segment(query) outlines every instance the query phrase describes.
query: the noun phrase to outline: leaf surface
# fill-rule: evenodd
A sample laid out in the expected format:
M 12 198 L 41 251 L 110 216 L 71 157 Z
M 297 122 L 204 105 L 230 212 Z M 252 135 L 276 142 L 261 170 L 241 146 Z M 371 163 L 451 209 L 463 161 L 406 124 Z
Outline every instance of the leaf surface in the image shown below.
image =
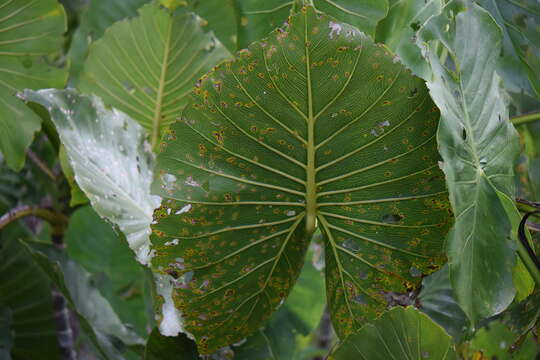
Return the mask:
M 513 243 L 510 238 L 512 228 L 504 207 L 497 196 L 498 190 L 513 198 L 514 190 L 513 168 L 519 152 L 518 135 L 510 122 L 500 79 L 496 72 L 497 57 L 500 51 L 502 38 L 500 30 L 488 13 L 476 5 L 470 5 L 466 11 L 459 3 L 454 1 L 442 15 L 432 18 L 419 33 L 423 43 L 431 42 L 426 51 L 434 75 L 427 82 L 432 98 L 441 110 L 442 119 L 438 131 L 439 150 L 444 161 L 442 167 L 446 175 L 452 206 L 456 215 L 456 223 L 448 237 L 447 249 L 449 258 L 450 278 L 459 304 L 473 323 L 502 311 L 510 304 L 515 294 L 512 273 L 516 259 Z M 441 64 L 432 40 L 437 40 L 447 49 L 454 67 Z M 458 14 L 454 20 L 450 13 Z
M 161 207 L 155 211 L 152 241 L 156 255 L 152 261 L 153 270 L 174 277 L 172 297 L 185 318 L 184 327 L 196 338 L 201 353 L 211 353 L 216 349 L 241 340 L 255 331 L 285 299 L 302 267 L 308 242 L 318 223 L 326 238 L 327 293 L 334 324 L 339 335 L 345 336 L 386 309 L 393 292 L 404 292 L 418 284 L 422 273 L 429 273 L 443 262 L 442 241 L 451 221 L 443 174 L 438 168 L 435 135 L 439 113 L 431 101 L 423 82 L 406 71 L 383 46 L 375 45 L 355 28 L 315 12 L 308 6 L 291 18 L 291 23 L 240 53 L 237 60 L 223 63 L 202 79 L 182 117 L 164 137 L 157 163 L 155 193 L 165 197 Z
M 366 359 L 373 360 L 406 359 L 452 360 L 457 358 L 450 336 L 440 327 L 425 315 L 411 307 L 405 308 L 397 307 L 390 310 L 372 324 L 368 324 L 355 334 L 345 339 L 327 359 L 332 360 Z
M 18 99 L 14 96 L 17 92 L 26 88 L 36 89 L 48 87 L 63 87 L 66 79 L 66 71 L 50 66 L 48 57 L 56 54 L 60 51 L 66 26 L 66 18 L 62 6 L 55 0 L 0 0 L 0 7 L 0 150 L 3 154 L 9 167 L 15 170 L 20 170 L 24 163 L 26 150 L 33 140 L 35 132 L 39 130 L 41 125 L 41 119 Z
M 152 147 L 160 139 L 163 129 L 174 122 L 186 105 L 187 97 L 197 78 L 212 68 L 215 64 L 230 54 L 213 35 L 204 31 L 202 27 L 203 20 L 192 13 L 172 13 L 154 3 L 144 6 L 139 10 L 140 16 L 131 20 L 122 21 L 110 27 L 109 31 L 93 45 L 85 65 L 79 86 L 82 92 L 99 96 L 106 103 L 124 112 L 137 121 L 150 132 Z
M 107 110 L 99 99 L 80 95 L 74 90 L 45 89 L 37 91 L 25 91 L 24 96 L 27 100 L 41 104 L 48 109 L 70 160 L 78 184 L 88 197 L 97 213 L 115 225 L 126 235 L 127 241 L 141 263 L 147 263 L 150 257 L 149 230 L 152 212 L 160 200 L 150 194 L 150 184 L 152 180 L 152 166 L 153 156 L 145 139 L 145 132 L 137 123 L 124 114 L 114 109 Z
M 269 32 L 281 26 L 287 19 L 296 2 L 301 3 L 297 0 L 292 1 L 286 0 L 256 0 L 250 1 L 234 0 L 237 9 L 238 33 L 238 47 L 242 48 L 246 47 L 253 42 L 267 36 Z M 386 16 L 388 9 L 388 4 L 387 0 L 313 0 L 313 4 L 318 10 L 336 18 L 338 20 L 352 25 L 356 27 L 361 31 L 373 37 L 377 23 Z

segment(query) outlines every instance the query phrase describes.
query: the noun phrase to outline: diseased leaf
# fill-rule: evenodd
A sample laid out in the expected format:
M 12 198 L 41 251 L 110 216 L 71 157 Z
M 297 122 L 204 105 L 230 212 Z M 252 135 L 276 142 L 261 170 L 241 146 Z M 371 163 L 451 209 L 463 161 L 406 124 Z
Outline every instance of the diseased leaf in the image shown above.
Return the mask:
M 456 342 L 462 341 L 465 337 L 469 322 L 465 314 L 458 305 L 454 295 L 449 276 L 448 266 L 446 265 L 441 269 L 422 280 L 422 289 L 418 297 L 418 305 L 419 309 L 430 317 L 434 321 L 446 330 L 446 332 L 452 336 Z
M 384 311 L 393 294 L 407 291 L 419 284 L 422 273 L 430 273 L 443 262 L 442 246 L 451 218 L 443 176 L 437 165 L 438 157 L 435 134 L 439 113 L 431 101 L 422 80 L 411 75 L 384 46 L 375 45 L 355 28 L 316 12 L 308 6 L 291 18 L 291 24 L 271 34 L 269 38 L 241 52 L 237 60 L 223 63 L 202 79 L 192 97 L 193 103 L 165 136 L 157 166 L 155 193 L 164 197 L 161 208 L 155 211 L 152 241 L 156 255 L 151 262 L 155 271 L 173 278 L 169 288 L 177 307 L 184 317 L 184 327 L 198 340 L 199 351 L 205 354 L 245 338 L 257 330 L 286 297 L 300 272 L 308 243 L 317 225 L 321 224 L 326 244 L 326 275 L 329 306 L 337 333 L 343 337 Z
M 193 360 L 199 358 L 196 345 L 192 340 L 188 339 L 186 335 L 181 334 L 176 337 L 170 337 L 161 335 L 158 329 L 156 327 L 150 335 L 146 344 L 144 360 L 169 360 L 173 359 L 178 360 Z
M 0 231 L 0 359 L 4 360 L 17 359 L 37 359 L 41 358 L 56 359 L 60 357 L 60 350 L 58 342 L 51 289 L 51 285 L 46 275 L 34 262 L 32 257 L 24 247 L 19 243 L 18 238 L 22 233 L 13 229 L 13 225 Z
M 150 184 L 152 180 L 152 154 L 145 143 L 145 133 L 137 123 L 124 114 L 114 109 L 107 111 L 99 99 L 80 95 L 74 90 L 45 89 L 37 91 L 25 91 L 24 96 L 27 100 L 39 103 L 48 109 L 68 155 L 78 184 L 88 197 L 97 213 L 118 227 L 126 236 L 131 249 L 136 253 L 138 261 L 146 265 L 150 257 L 149 228 L 152 212 L 159 202 L 158 198 L 150 195 Z
M 281 27 L 291 12 L 294 1 L 284 0 L 254 0 L 250 1 L 234 0 L 237 11 L 238 31 L 238 47 L 242 48 L 246 47 L 253 42 L 267 36 L 268 33 L 276 28 Z M 388 9 L 388 4 L 387 0 L 312 0 L 313 3 L 317 10 L 334 17 L 338 20 L 352 25 L 356 27 L 361 31 L 373 37 L 377 23 L 386 16 Z
M 90 338 L 92 342 L 102 356 L 106 359 L 122 360 L 126 354 L 125 344 L 133 345 L 145 343 L 136 333 L 121 322 L 109 303 L 92 284 L 89 274 L 78 264 L 69 258 L 61 251 L 49 245 L 28 242 L 27 246 L 37 263 L 47 274 L 51 280 L 55 284 L 66 299 L 73 310 L 77 315 L 81 328 Z
M 280 309 L 272 315 L 266 326 L 247 339 L 246 343 L 233 348 L 236 360 L 255 360 L 278 359 L 303 360 L 302 355 L 309 350 L 309 336 L 319 323 L 325 306 L 323 274 L 311 264 L 310 253 L 309 251 L 305 260 L 304 267 L 297 282 L 288 298 Z
M 137 121 L 150 132 L 152 147 L 160 139 L 163 129 L 175 121 L 187 103 L 187 95 L 195 84 L 196 79 L 209 70 L 221 60 L 229 56 L 228 52 L 211 33 L 206 33 L 202 27 L 203 20 L 195 15 L 182 13 L 174 14 L 152 2 L 139 10 L 140 16 L 134 19 L 120 22 L 110 27 L 109 31 L 93 45 L 85 65 L 79 86 L 82 92 L 99 96 L 106 103 L 124 112 Z
M 426 51 L 433 75 L 427 82 L 432 98 L 441 110 L 442 118 L 437 135 L 440 152 L 444 161 L 441 165 L 446 175 L 452 206 L 456 215 L 456 224 L 448 236 L 447 245 L 451 281 L 459 304 L 473 323 L 502 311 L 510 304 L 515 294 L 512 275 L 516 259 L 514 244 L 510 239 L 512 227 L 505 210 L 497 195 L 498 190 L 513 198 L 514 190 L 513 167 L 519 151 L 519 143 L 517 133 L 508 119 L 508 112 L 499 77 L 495 71 L 502 40 L 500 29 L 487 12 L 476 5 L 470 3 L 464 12 L 460 2 L 455 1 L 446 7 L 444 14 L 431 18 L 419 33 L 422 43 L 427 44 Z M 434 48 L 437 39 L 448 51 L 454 67 L 442 64 Z M 449 13 L 457 14 L 454 20 Z
M 3 154 L 9 167 L 15 170 L 20 170 L 23 166 L 27 148 L 31 143 L 36 132 L 40 129 L 41 119 L 18 99 L 14 96 L 17 92 L 26 88 L 37 89 L 47 87 L 64 87 L 67 71 L 50 66 L 47 58 L 59 52 L 63 41 L 63 34 L 66 30 L 66 20 L 63 8 L 56 0 L 0 0 L 0 150 Z
M 68 55 L 71 61 L 70 76 L 70 84 L 78 85 L 80 75 L 83 69 L 83 65 L 88 53 L 89 48 L 92 43 L 103 36 L 106 29 L 119 20 L 136 16 L 139 8 L 151 0 L 124 0 L 120 1 L 102 0 L 91 0 L 80 16 L 80 22 L 73 36 Z
M 426 79 L 430 73 L 429 67 L 422 55 L 420 50 L 415 43 L 416 32 L 426 21 L 430 17 L 440 13 L 442 5 L 442 0 L 391 0 L 388 15 L 377 25 L 375 41 L 383 43 L 396 53 L 402 62 L 411 69 L 413 73 L 422 78 Z
M 479 0 L 479 4 L 489 11 L 503 31 L 503 41 L 501 53 L 499 59 L 499 72 L 504 80 L 506 89 L 514 94 L 526 93 L 540 98 L 540 3 L 535 0 Z
M 376 360 L 399 359 L 415 359 L 450 360 L 457 359 L 450 336 L 427 316 L 411 307 L 406 308 L 396 307 L 386 313 L 372 324 L 367 324 L 358 332 L 348 337 L 333 351 L 327 360 L 339 360 L 362 359 Z

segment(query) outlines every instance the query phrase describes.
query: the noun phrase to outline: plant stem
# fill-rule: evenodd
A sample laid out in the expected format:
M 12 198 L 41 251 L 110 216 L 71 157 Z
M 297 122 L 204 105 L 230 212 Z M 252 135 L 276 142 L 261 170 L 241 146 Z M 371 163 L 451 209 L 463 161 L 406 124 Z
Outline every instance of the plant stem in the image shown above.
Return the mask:
M 537 209 L 536 211 L 527 213 L 522 219 L 519 225 L 518 232 L 518 255 L 521 259 L 523 263 L 534 280 L 537 286 L 540 286 L 540 261 L 534 252 L 534 251 L 530 245 L 525 229 L 525 226 L 529 217 L 532 215 L 540 213 Z
M 0 230 L 9 224 L 21 218 L 28 216 L 36 216 L 50 223 L 53 227 L 53 234 L 62 234 L 68 223 L 68 219 L 65 215 L 56 212 L 50 209 L 39 207 L 37 206 L 23 205 L 12 209 L 5 214 L 0 219 Z
M 533 261 L 533 260 L 529 255 L 526 249 L 522 243 L 518 241 L 518 255 L 527 269 L 529 273 L 533 278 L 535 282 L 537 287 L 540 287 L 540 272 Z
M 31 161 L 34 162 L 37 167 L 50 178 L 54 182 L 56 182 L 56 176 L 53 171 L 49 168 L 45 162 L 41 160 L 37 154 L 30 150 L 28 150 L 27 154 Z
M 532 113 L 526 114 L 515 117 L 511 119 L 511 122 L 516 126 L 539 120 L 540 120 L 540 112 L 534 112 Z

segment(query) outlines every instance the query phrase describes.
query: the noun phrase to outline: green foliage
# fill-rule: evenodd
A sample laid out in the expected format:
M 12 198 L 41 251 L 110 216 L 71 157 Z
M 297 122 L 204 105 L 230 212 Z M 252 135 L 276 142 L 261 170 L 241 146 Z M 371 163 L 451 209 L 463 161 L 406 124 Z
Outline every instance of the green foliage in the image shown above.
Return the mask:
M 299 8 L 302 3 L 312 3 L 319 10 L 329 15 L 334 17 L 338 20 L 352 25 L 356 27 L 361 31 L 368 35 L 374 36 L 376 24 L 383 18 L 384 18 L 388 10 L 388 4 L 386 0 L 364 0 L 360 1 L 350 0 L 323 0 L 303 1 L 295 0 L 291 1 L 283 0 L 258 0 L 252 1 L 234 0 L 237 12 L 238 30 L 238 48 L 244 48 L 253 42 L 267 36 L 274 29 L 281 26 L 286 21 L 292 10 Z
M 412 308 L 394 308 L 386 313 L 372 324 L 368 324 L 355 334 L 348 337 L 335 349 L 328 359 L 333 360 L 346 360 L 358 358 L 373 360 L 400 359 L 417 359 L 450 360 L 457 359 L 450 337 L 439 326 L 434 323 L 425 315 Z
M 540 7 L 534 0 L 60 0 L 0 0 L 0 213 L 0 360 L 69 358 L 111 360 L 211 359 L 216 360 L 311 360 L 324 358 L 333 346 L 329 359 L 531 359 L 537 356 L 540 268 L 521 240 L 536 248 L 537 215 L 522 221 L 523 213 L 540 207 L 540 156 L 538 140 L 540 113 Z M 73 89 L 62 90 L 68 76 Z
M 36 102 L 48 108 L 67 153 L 78 184 L 88 197 L 97 213 L 118 227 L 126 235 L 128 243 L 140 262 L 147 263 L 150 252 L 148 236 L 152 210 L 157 204 L 157 199 L 149 194 L 152 175 L 152 155 L 145 145 L 145 138 L 143 130 L 136 122 L 117 110 L 107 110 L 98 98 L 82 96 L 72 90 L 50 90 L 25 91 L 24 98 Z
M 19 0 L 15 1 L 4 0 L 0 2 L 0 61 L 1 65 L 0 74 L 0 149 L 9 167 L 15 170 L 20 170 L 24 163 L 26 150 L 31 143 L 36 132 L 40 129 L 41 119 L 14 96 L 17 92 L 26 88 L 37 89 L 49 87 L 63 87 L 65 83 L 67 72 L 50 65 L 53 56 L 58 54 L 63 41 L 62 36 L 66 29 L 66 22 L 64 10 L 55 0 Z
M 498 55 L 501 49 L 501 31 L 487 12 L 474 4 L 464 11 L 459 2 L 455 1 L 445 9 L 445 13 L 430 19 L 420 32 L 420 37 L 425 46 L 433 75 L 427 82 L 432 98 L 441 110 L 441 121 L 438 131 L 439 150 L 443 159 L 442 168 L 445 173 L 453 209 L 456 215 L 456 223 L 449 235 L 447 251 L 449 259 L 450 277 L 458 302 L 473 323 L 502 311 L 510 304 L 515 294 L 512 273 L 516 259 L 513 242 L 509 241 L 511 230 L 511 224 L 497 195 L 497 190 L 514 197 L 513 166 L 519 152 L 518 135 L 508 119 L 508 110 L 505 104 L 499 77 L 495 71 Z M 433 45 L 436 39 L 448 50 L 450 58 L 442 63 Z
M 429 273 L 442 262 L 442 240 L 451 222 L 442 173 L 438 170 L 435 133 L 439 112 L 430 101 L 422 81 L 409 74 L 384 47 L 377 46 L 350 26 L 316 14 L 310 6 L 291 18 L 289 26 L 240 53 L 236 61 L 223 63 L 201 81 L 192 104 L 166 135 L 158 161 L 156 173 L 161 179 L 154 190 L 165 199 L 155 214 L 153 248 L 157 252 L 151 263 L 155 270 L 169 274 L 182 284 L 175 289 L 173 297 L 182 313 L 186 330 L 194 335 L 203 354 L 245 338 L 259 327 L 287 295 L 299 273 L 307 244 L 317 220 L 325 234 L 328 302 L 337 334 L 345 336 L 385 310 L 392 292 L 403 292 L 419 283 L 422 273 Z M 297 60 L 288 66 L 285 57 Z
M 187 96 L 197 79 L 223 58 L 229 56 L 228 52 L 214 36 L 204 31 L 202 27 L 203 20 L 194 14 L 176 13 L 161 8 L 156 4 L 149 4 L 140 9 L 140 16 L 134 19 L 120 22 L 112 26 L 105 36 L 93 45 L 86 62 L 79 87 L 83 93 L 99 95 L 106 104 L 113 106 L 139 122 L 151 135 L 151 145 L 155 148 L 164 128 L 174 122 L 186 104 Z

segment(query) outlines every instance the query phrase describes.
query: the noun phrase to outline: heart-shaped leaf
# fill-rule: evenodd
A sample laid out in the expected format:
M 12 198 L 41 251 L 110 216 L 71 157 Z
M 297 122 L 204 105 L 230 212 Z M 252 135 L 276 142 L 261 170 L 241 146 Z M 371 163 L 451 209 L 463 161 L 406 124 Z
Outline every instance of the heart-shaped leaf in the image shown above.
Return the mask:
M 187 96 L 197 78 L 209 70 L 218 62 L 230 54 L 213 35 L 204 31 L 202 27 L 203 20 L 192 13 L 177 13 L 161 8 L 155 3 L 144 6 L 139 10 L 140 16 L 132 20 L 116 23 L 93 47 L 85 64 L 79 87 L 83 92 L 98 95 L 106 103 L 126 113 L 151 132 L 151 145 L 156 144 L 164 128 L 172 123 L 185 106 L 187 101 Z
M 257 329 L 284 300 L 299 274 L 309 239 L 317 226 L 321 226 L 326 242 L 326 273 L 328 300 L 335 328 L 340 336 L 345 336 L 385 310 L 393 298 L 419 284 L 422 274 L 430 272 L 443 262 L 442 246 L 451 218 L 443 174 L 439 169 L 435 135 L 439 114 L 430 99 L 423 81 L 410 74 L 384 46 L 376 45 L 355 28 L 318 13 L 310 6 L 291 18 L 289 25 L 272 33 L 269 38 L 241 52 L 237 60 L 223 63 L 201 80 L 181 120 L 165 135 L 155 174 L 162 180 L 154 190 L 166 199 L 153 215 L 157 223 L 153 228 L 153 269 L 174 278 L 173 298 L 184 317 L 185 329 L 194 335 L 203 354 L 242 339 Z

